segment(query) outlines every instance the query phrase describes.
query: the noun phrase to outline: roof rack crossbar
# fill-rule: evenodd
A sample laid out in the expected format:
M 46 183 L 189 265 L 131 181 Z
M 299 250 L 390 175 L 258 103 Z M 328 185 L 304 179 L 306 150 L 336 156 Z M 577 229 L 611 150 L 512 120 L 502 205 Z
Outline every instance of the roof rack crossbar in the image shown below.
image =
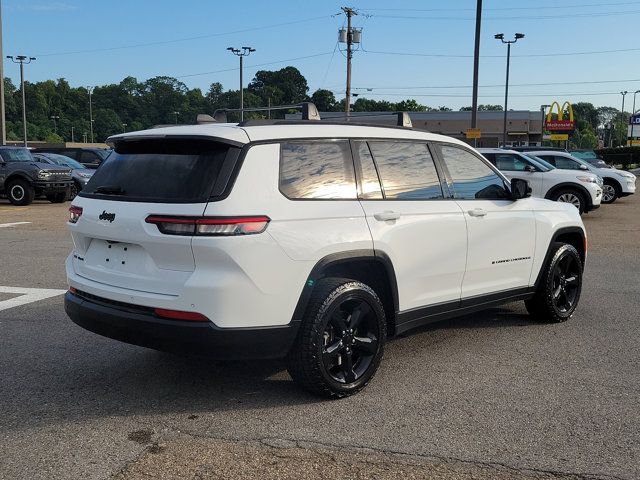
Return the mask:
M 303 102 L 298 104 L 261 107 L 252 107 L 239 109 L 219 109 L 215 110 L 213 117 L 215 121 L 225 123 L 227 122 L 227 113 L 234 112 L 251 112 L 277 110 L 289 110 L 291 109 L 300 110 L 303 120 L 314 120 L 318 121 L 321 120 L 317 107 L 311 102 Z

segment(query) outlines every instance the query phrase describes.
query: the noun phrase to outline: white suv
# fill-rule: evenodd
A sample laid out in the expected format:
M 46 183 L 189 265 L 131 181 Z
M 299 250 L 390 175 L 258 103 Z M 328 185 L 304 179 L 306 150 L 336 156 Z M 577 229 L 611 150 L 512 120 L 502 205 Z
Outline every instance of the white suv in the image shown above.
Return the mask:
M 314 393 L 336 398 L 354 393 L 370 382 L 381 360 L 386 339 L 428 323 L 517 300 L 525 300 L 528 310 L 543 322 L 562 322 L 572 315 L 580 297 L 587 241 L 579 213 L 573 206 L 530 197 L 526 181 L 509 181 L 472 148 L 455 139 L 405 128 L 287 121 L 269 125 L 217 124 L 162 128 L 111 137 L 115 149 L 72 203 L 68 225 L 75 247 L 65 263 L 69 287 L 64 308 L 75 323 L 91 331 L 126 342 L 163 350 L 205 354 L 222 359 L 284 357 L 294 380 Z
M 602 203 L 608 204 L 613 203 L 616 199 L 634 194 L 636 190 L 636 177 L 633 173 L 610 167 L 599 168 L 566 152 L 554 151 L 530 151 L 529 153 L 548 162 L 558 169 L 565 170 L 575 170 L 589 171 L 603 179 L 603 187 Z
M 529 152 L 520 152 L 498 148 L 482 148 L 478 150 L 508 178 L 521 178 L 528 181 L 532 189 L 532 196 L 573 204 L 582 214 L 599 208 L 602 198 L 602 179 L 588 171 L 582 172 L 574 172 L 558 169 L 533 155 Z

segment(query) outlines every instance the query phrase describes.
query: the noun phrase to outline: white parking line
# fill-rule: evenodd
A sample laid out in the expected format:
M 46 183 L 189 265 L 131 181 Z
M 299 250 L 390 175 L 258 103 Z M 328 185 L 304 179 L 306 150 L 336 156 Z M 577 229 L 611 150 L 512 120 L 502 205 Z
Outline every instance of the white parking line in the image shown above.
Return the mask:
M 0 228 L 7 227 L 11 227 L 19 225 L 27 224 L 31 224 L 33 222 L 15 222 L 11 223 L 8 223 L 0 224 Z
M 14 294 L 18 294 L 19 296 L 2 301 L 0 301 L 0 311 L 38 301 L 60 295 L 65 293 L 67 290 L 53 289 L 42 289 L 30 288 L 16 287 L 0 286 L 0 293 Z

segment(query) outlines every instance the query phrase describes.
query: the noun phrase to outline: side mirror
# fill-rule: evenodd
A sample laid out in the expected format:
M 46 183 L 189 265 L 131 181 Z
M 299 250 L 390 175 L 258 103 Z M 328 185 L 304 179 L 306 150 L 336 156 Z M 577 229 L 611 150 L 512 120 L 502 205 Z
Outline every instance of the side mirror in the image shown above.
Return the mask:
M 580 164 L 579 167 L 580 170 L 585 170 L 583 171 L 589 170 L 587 166 L 583 164 Z
M 524 169 L 524 171 L 531 173 L 536 172 L 536 168 L 531 165 L 526 165 Z
M 522 179 L 516 178 L 511 179 L 511 198 L 514 200 L 530 197 L 532 191 L 529 185 L 528 181 Z

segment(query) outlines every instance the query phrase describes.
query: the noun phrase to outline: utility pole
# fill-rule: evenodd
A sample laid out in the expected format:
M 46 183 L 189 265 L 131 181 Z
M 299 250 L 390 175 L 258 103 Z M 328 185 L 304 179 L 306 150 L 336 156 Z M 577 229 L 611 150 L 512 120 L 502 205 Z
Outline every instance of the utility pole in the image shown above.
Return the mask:
M 13 63 L 18 63 L 20 66 L 21 86 L 22 96 L 22 103 L 24 146 L 27 147 L 27 131 L 26 108 L 26 100 L 24 78 L 24 65 L 30 63 L 37 59 L 34 57 L 29 57 L 22 55 L 17 56 L 7 56 L 7 58 L 12 60 Z
M 622 101 L 621 116 L 623 123 L 625 119 L 624 111 L 625 97 L 628 92 L 629 91 L 621 91 L 620 93 L 622 96 Z M 626 144 L 625 140 L 627 135 L 626 131 L 623 133 L 623 137 L 621 141 L 621 146 L 625 146 L 622 144 Z M 624 128 L 625 126 L 625 131 L 627 128 L 627 126 L 625 122 Z
M 227 50 L 239 57 L 240 63 L 240 83 L 239 87 L 240 99 L 240 113 L 241 121 L 244 121 L 244 114 L 243 107 L 244 109 L 243 94 L 243 57 L 247 56 L 256 51 L 254 48 L 245 46 L 240 49 L 232 47 L 228 47 Z
M 93 124 L 94 122 L 92 114 L 92 92 L 94 88 L 95 87 L 88 86 L 87 89 L 89 97 L 89 103 L 90 125 L 90 133 L 91 143 L 94 143 L 94 139 Z M 85 138 L 85 142 L 86 144 L 86 140 Z
M 635 145 L 634 144 L 634 129 L 635 123 L 633 118 L 635 114 L 636 96 L 637 93 L 640 93 L 640 90 L 635 90 L 637 91 L 634 91 L 633 99 L 633 103 L 631 117 L 631 146 Z
M 506 71 L 505 94 L 504 109 L 503 132 L 503 147 L 507 146 L 506 145 L 507 139 L 507 128 L 508 96 L 509 76 L 510 58 L 510 54 L 511 44 L 516 43 L 518 39 L 524 38 L 526 36 L 521 33 L 516 33 L 514 40 L 505 41 L 502 33 L 494 35 L 494 38 L 500 40 L 503 44 L 507 44 L 507 58 Z
M 354 33 L 351 22 L 352 16 L 359 14 L 351 8 L 347 7 L 342 7 L 342 10 L 347 17 L 347 22 L 346 39 L 343 28 L 339 33 L 339 41 L 347 44 L 347 56 L 346 88 L 345 105 L 345 111 L 348 117 L 350 115 L 351 93 L 351 62 L 353 54 L 352 47 L 353 43 L 359 43 L 359 41 L 354 42 Z
M 2 23 L 1 0 L 0 3 L 0 132 L 1 130 L 0 137 L 1 145 L 6 145 L 6 122 L 5 109 L 4 86 L 4 68 L 3 66 L 4 62 L 3 49 L 2 41 L 3 43 Z
M 471 116 L 471 128 L 477 128 L 478 91 L 479 73 L 479 57 L 480 49 L 481 27 L 482 4 L 482 0 L 477 0 L 476 16 L 475 35 L 474 60 L 473 75 L 472 111 Z
M 53 120 L 54 126 L 54 133 L 57 134 L 57 120 L 61 118 L 60 117 L 56 115 L 51 115 L 51 117 L 49 117 Z
M 72 124 L 71 129 L 71 142 L 73 143 L 75 142 L 74 133 L 74 127 Z

